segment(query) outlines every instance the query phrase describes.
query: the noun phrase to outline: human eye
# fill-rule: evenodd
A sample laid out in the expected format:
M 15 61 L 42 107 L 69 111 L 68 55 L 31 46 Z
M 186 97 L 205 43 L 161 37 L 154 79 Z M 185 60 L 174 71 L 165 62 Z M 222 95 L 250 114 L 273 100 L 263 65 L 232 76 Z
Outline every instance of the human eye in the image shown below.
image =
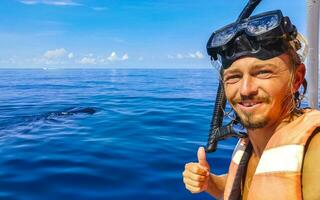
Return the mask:
M 254 74 L 256 77 L 261 78 L 270 78 L 272 76 L 273 72 L 272 70 L 266 69 L 259 69 L 261 70 L 257 70 Z
M 239 74 L 233 74 L 229 75 L 226 75 L 224 79 L 224 82 L 228 84 L 233 84 L 237 82 L 241 79 L 241 75 Z

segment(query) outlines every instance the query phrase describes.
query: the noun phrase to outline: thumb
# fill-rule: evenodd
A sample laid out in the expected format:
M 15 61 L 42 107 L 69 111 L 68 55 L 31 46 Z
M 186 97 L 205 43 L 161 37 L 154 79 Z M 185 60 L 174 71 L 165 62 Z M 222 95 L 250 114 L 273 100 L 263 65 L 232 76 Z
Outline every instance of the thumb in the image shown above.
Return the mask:
M 199 147 L 197 154 L 198 158 L 198 161 L 201 166 L 208 168 L 209 166 L 208 161 L 207 163 L 205 149 L 203 147 Z

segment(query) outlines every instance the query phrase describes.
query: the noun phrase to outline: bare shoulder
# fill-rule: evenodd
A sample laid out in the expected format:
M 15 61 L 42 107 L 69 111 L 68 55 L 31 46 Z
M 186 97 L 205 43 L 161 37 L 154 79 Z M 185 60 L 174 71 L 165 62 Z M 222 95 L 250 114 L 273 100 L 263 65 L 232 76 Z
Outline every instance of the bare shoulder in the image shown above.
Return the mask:
M 319 166 L 320 160 L 320 128 L 317 128 L 314 133 L 314 136 L 312 137 L 310 142 L 307 148 L 304 160 L 303 167 L 302 177 L 303 199 L 306 200 L 316 200 L 320 199 L 320 186 L 319 182 L 320 178 L 320 170 Z

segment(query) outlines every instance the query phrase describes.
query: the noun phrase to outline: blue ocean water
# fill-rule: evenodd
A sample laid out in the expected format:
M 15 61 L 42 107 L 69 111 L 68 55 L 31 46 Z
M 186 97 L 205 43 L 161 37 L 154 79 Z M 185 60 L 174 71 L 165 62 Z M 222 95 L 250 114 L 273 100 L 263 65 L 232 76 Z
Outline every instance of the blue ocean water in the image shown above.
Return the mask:
M 185 189 L 181 174 L 187 162 L 196 161 L 196 152 L 198 147 L 206 144 L 207 137 L 218 80 L 215 69 L 155 69 L 151 70 L 141 69 L 54 69 L 50 70 L 36 69 L 0 70 L 0 199 L 28 199 L 32 200 L 45 199 L 109 199 L 113 200 L 136 199 L 199 200 L 212 199 L 206 194 L 192 194 Z M 207 155 L 214 173 L 226 173 L 235 140 L 229 140 L 221 143 L 217 152 Z

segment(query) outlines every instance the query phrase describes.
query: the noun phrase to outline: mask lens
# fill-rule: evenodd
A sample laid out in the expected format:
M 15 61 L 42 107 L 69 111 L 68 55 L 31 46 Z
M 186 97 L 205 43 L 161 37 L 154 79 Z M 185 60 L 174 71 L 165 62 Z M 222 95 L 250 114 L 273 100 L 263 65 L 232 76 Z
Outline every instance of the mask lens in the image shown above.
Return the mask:
M 211 47 L 216 47 L 221 46 L 225 44 L 231 40 L 236 33 L 237 32 L 237 28 L 236 24 L 232 24 L 232 25 L 220 31 L 218 31 L 213 35 L 211 43 Z
M 279 22 L 279 17 L 276 15 L 268 15 L 270 16 L 266 16 L 255 19 L 249 21 L 247 25 L 247 31 L 251 34 L 256 36 L 267 32 L 278 26 Z

